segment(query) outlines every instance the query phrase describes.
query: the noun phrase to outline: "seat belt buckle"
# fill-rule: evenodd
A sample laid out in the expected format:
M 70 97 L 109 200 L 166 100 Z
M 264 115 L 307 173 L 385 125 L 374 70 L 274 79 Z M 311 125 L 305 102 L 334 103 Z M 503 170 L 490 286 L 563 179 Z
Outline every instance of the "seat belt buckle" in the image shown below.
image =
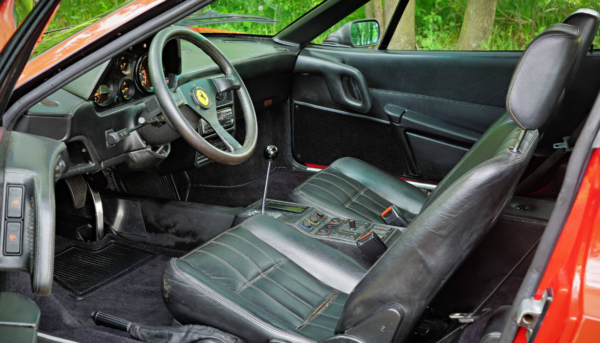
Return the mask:
M 563 148 L 568 152 L 572 151 L 573 149 L 574 148 L 570 146 L 568 141 L 570 137 L 571 136 L 566 136 L 564 137 L 563 138 L 563 142 L 558 143 L 554 143 L 553 146 L 554 149 L 559 149 Z
M 394 226 L 407 227 L 408 225 L 407 221 L 399 214 L 401 213 L 399 210 L 395 205 L 392 205 L 389 207 L 381 213 L 381 217 L 386 224 L 389 225 Z
M 453 319 L 458 321 L 459 323 L 466 324 L 472 323 L 489 312 L 491 310 L 488 308 L 484 308 L 478 313 L 454 313 L 449 316 L 450 319 Z
M 371 259 L 376 260 L 387 251 L 387 246 L 380 237 L 371 231 L 370 231 L 364 235 L 357 240 L 357 246 L 361 251 L 365 255 Z

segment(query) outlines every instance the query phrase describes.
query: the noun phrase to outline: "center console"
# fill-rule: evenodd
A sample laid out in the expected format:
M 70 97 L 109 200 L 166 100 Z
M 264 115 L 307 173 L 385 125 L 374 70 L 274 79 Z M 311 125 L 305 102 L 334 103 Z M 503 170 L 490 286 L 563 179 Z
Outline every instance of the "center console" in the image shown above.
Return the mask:
M 277 219 L 319 240 L 334 241 L 344 244 L 355 245 L 359 239 L 370 232 L 376 234 L 387 245 L 398 238 L 405 228 L 375 223 L 360 221 L 349 218 L 340 218 L 329 216 L 323 211 L 317 208 L 309 206 L 276 200 L 267 199 L 265 206 L 265 214 Z M 261 201 L 257 201 L 246 208 L 238 214 L 239 222 L 252 216 L 261 214 Z

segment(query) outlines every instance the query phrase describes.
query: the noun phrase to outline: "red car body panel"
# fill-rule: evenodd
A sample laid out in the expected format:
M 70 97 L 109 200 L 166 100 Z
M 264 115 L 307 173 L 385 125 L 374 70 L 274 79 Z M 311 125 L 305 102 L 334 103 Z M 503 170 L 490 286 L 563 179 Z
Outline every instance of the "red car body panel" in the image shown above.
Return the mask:
M 600 342 L 600 148 L 593 152 L 579 191 L 568 218 L 553 253 L 536 294 L 536 298 L 540 298 L 545 289 L 552 288 L 555 297 L 549 307 L 536 338 L 534 342 L 570 342 L 574 343 L 593 342 Z M 523 336 L 525 332 L 520 332 L 518 336 Z
M 13 12 L 15 0 L 5 0 L 0 2 L 0 28 L 2 28 L 0 31 L 0 51 L 11 37 L 16 29 L 16 19 Z

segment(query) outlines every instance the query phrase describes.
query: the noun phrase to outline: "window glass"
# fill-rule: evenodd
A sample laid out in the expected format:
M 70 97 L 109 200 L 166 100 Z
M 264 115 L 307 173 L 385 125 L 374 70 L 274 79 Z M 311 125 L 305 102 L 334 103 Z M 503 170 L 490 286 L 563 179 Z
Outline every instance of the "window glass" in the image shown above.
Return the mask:
M 410 0 L 410 1 L 387 49 L 404 50 L 521 50 L 547 26 L 561 22 L 577 9 L 588 8 L 600 11 L 600 2 L 595 0 L 429 0 Z M 378 19 L 383 33 L 398 3 L 398 0 L 372 0 L 312 42 L 321 44 L 327 35 L 334 32 L 346 23 L 357 19 L 372 18 Z M 595 44 L 600 44 L 600 35 L 596 35 Z
M 58 9 L 49 24 L 39 43 L 37 45 L 31 57 L 34 58 L 56 45 L 81 31 L 101 19 L 107 16 L 133 0 L 62 0 L 59 5 Z
M 203 33 L 237 33 L 272 36 L 319 4 L 324 0 L 218 0 L 179 22 L 178 24 L 190 27 L 197 27 L 197 31 Z

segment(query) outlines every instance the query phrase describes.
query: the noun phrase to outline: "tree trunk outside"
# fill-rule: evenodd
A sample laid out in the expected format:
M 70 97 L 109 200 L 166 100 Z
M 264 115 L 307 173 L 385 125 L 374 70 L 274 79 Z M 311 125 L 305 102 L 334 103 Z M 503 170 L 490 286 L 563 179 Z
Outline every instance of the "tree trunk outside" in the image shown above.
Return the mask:
M 374 0 L 365 4 L 365 18 L 375 18 L 373 7 L 373 4 Z
M 403 14 L 399 24 L 395 31 L 391 41 L 387 49 L 396 50 L 414 50 L 416 45 L 415 38 L 415 12 L 416 0 L 410 0 Z M 397 0 L 385 0 L 386 27 L 391 19 L 399 1 Z
M 386 25 L 387 23 L 382 4 L 382 0 L 371 0 L 371 1 L 373 8 L 374 18 L 378 20 L 381 28 L 381 32 L 382 36 L 385 31 Z
M 468 0 L 464 18 L 457 44 L 457 50 L 479 50 L 483 49 L 483 43 L 487 43 L 493 32 L 493 27 L 497 3 L 497 0 Z

